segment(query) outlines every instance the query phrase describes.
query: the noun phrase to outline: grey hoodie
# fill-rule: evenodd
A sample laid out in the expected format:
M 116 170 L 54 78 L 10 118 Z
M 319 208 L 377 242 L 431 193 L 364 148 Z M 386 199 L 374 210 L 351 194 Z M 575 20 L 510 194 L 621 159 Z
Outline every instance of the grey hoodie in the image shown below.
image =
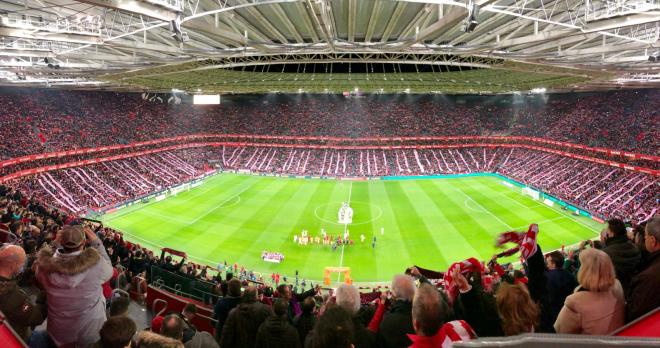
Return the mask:
M 57 346 L 87 347 L 100 339 L 99 332 L 106 319 L 106 302 L 102 290 L 102 284 L 112 277 L 112 266 L 109 258 L 99 239 L 94 239 L 89 247 L 80 252 L 68 254 L 62 254 L 49 248 L 41 249 L 38 255 L 37 279 L 47 293 L 48 314 L 47 319 L 47 325 L 48 333 Z

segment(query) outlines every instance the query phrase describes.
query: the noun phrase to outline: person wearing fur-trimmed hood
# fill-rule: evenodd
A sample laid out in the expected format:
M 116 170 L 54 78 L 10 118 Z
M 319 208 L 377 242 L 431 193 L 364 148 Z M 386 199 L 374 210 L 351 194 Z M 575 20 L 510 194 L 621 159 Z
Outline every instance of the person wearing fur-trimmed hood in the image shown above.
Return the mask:
M 102 284 L 112 277 L 112 267 L 111 262 L 101 242 L 91 229 L 78 225 L 64 226 L 58 235 L 54 243 L 54 248 L 46 247 L 38 252 L 36 271 L 37 280 L 47 293 L 48 305 L 47 329 L 50 337 L 57 346 L 64 347 L 86 347 L 99 340 L 99 331 L 106 320 L 106 301 L 102 291 Z

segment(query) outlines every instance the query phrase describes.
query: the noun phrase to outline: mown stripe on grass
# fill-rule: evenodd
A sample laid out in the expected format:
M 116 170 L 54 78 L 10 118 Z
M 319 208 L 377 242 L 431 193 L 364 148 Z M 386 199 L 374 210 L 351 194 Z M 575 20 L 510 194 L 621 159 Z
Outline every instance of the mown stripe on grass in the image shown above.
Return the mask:
M 444 269 L 454 262 L 458 261 L 467 254 L 478 255 L 478 251 L 474 248 L 470 242 L 465 236 L 465 231 L 460 230 L 455 226 L 453 221 L 448 217 L 445 211 L 458 208 L 455 205 L 451 208 L 447 206 L 447 203 L 453 204 L 446 196 L 443 191 L 438 189 L 432 182 L 426 181 L 416 181 L 415 184 L 420 188 L 419 197 L 419 202 L 428 207 L 432 207 L 427 215 L 426 219 L 431 221 L 435 227 L 434 233 L 432 235 L 436 242 L 440 247 L 438 253 L 441 258 L 441 263 L 429 266 L 434 267 L 440 267 Z M 482 237 L 489 238 L 491 236 L 484 232 Z
M 351 267 L 354 274 L 352 275 L 367 278 L 369 275 L 378 274 L 379 270 L 377 257 L 373 257 L 374 251 L 371 247 L 372 238 L 375 231 L 373 218 L 377 217 L 380 213 L 380 208 L 374 206 L 370 194 L 369 183 L 365 182 L 353 182 L 351 200 L 358 203 L 352 204 L 354 211 L 353 222 L 365 221 L 369 221 L 358 225 L 349 225 L 350 234 L 350 238 L 354 241 L 354 245 L 344 247 L 344 266 Z M 360 235 L 364 235 L 365 239 L 364 243 L 360 241 Z
M 417 212 L 414 205 L 413 205 L 403 189 L 400 182 L 389 182 L 385 184 L 385 189 L 390 201 L 397 203 L 398 209 L 394 211 L 396 221 L 403 244 L 410 256 L 421 255 L 428 251 L 430 246 L 432 251 L 438 249 L 431 235 L 430 229 L 420 217 Z

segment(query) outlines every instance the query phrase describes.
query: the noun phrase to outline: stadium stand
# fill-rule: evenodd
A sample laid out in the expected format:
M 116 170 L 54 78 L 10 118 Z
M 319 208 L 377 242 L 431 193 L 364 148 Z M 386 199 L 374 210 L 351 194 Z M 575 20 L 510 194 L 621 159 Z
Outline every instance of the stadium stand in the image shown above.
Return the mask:
M 368 177 L 482 173 L 498 173 L 550 194 L 605 219 L 613 217 L 636 221 L 645 221 L 656 212 L 659 188 L 655 183 L 655 175 L 590 162 L 536 150 L 500 147 L 482 147 L 421 149 L 337 149 L 258 147 L 223 147 L 218 149 L 197 148 L 159 152 L 153 154 L 41 173 L 13 183 L 30 196 L 40 199 L 68 212 L 85 213 L 88 209 L 106 210 L 118 205 L 191 180 L 210 170 L 210 163 L 217 163 L 222 170 L 231 170 L 288 175 L 342 177 Z
M 33 322 L 26 323 L 24 314 L 37 305 L 22 289 L 39 292 L 34 285 L 50 246 L 61 247 L 61 254 L 92 255 L 93 264 L 109 268 L 112 272 L 97 272 L 80 281 L 83 287 L 100 280 L 108 291 L 87 288 L 85 302 L 113 302 L 112 289 L 124 289 L 135 299 L 160 312 L 150 327 L 159 334 L 166 314 L 180 315 L 184 325 L 181 341 L 192 341 L 198 331 L 211 333 L 222 340 L 223 332 L 213 332 L 218 318 L 212 306 L 229 295 L 229 281 L 237 277 L 246 292 L 259 295 L 234 309 L 248 323 L 242 334 L 256 338 L 260 326 L 271 325 L 257 314 L 255 302 L 264 304 L 266 317 L 284 308 L 281 318 L 300 330 L 304 323 L 295 318 L 307 307 L 316 318 L 307 340 L 301 337 L 300 345 L 316 342 L 337 322 L 348 322 L 355 347 L 388 347 L 388 342 L 420 343 L 457 341 L 490 336 L 499 337 L 460 343 L 464 346 L 485 346 L 506 340 L 500 336 L 513 335 L 510 346 L 541 346 L 547 342 L 588 347 L 609 339 L 621 346 L 645 346 L 657 343 L 658 271 L 660 264 L 660 218 L 655 216 L 658 204 L 657 164 L 653 158 L 618 166 L 554 152 L 556 148 L 533 148 L 531 143 L 477 143 L 463 138 L 449 145 L 438 140 L 411 140 L 412 146 L 401 146 L 407 141 L 390 139 L 378 147 L 361 137 L 404 136 L 526 135 L 658 156 L 658 106 L 658 91 L 628 91 L 550 98 L 543 110 L 532 105 L 475 107 L 458 104 L 438 111 L 438 102 L 422 98 L 415 105 L 391 99 L 357 100 L 344 103 L 310 99 L 303 103 L 287 98 L 271 101 L 269 107 L 236 102 L 216 108 L 195 108 L 147 103 L 136 95 L 126 94 L 11 89 L 0 95 L 0 102 L 7 106 L 0 113 L 1 157 L 6 160 L 22 156 L 101 146 L 127 145 L 170 137 L 208 133 L 216 144 L 168 141 L 165 148 L 146 144 L 147 154 L 131 148 L 95 150 L 94 154 L 65 155 L 51 168 L 44 157 L 2 167 L 4 176 L 30 169 L 30 175 L 9 178 L 0 187 L 0 228 L 5 242 L 20 246 L 20 252 L 4 244 L 0 249 L 0 309 L 8 316 L 0 322 L 0 343 L 17 348 L 23 345 L 10 327 L 25 327 L 30 347 L 54 338 L 76 345 L 75 336 L 56 332 L 58 322 L 32 332 Z M 359 293 L 350 285 L 335 297 L 328 289 L 291 287 L 235 264 L 216 269 L 186 261 L 186 253 L 169 250 L 173 257 L 125 240 L 121 232 L 78 217 L 90 209 L 105 209 L 194 180 L 209 172 L 214 164 L 218 169 L 312 176 L 349 176 L 432 175 L 482 172 L 499 173 L 607 218 L 625 218 L 637 223 L 633 240 L 614 231 L 621 221 L 611 219 L 604 245 L 543 254 L 534 231 L 501 234 L 501 240 L 519 244 L 503 254 L 521 256 L 521 266 L 500 265 L 495 261 L 459 260 L 448 269 L 434 272 L 413 267 L 395 278 L 390 286 Z M 348 137 L 354 140 L 308 139 L 307 143 L 293 138 L 230 145 L 220 134 L 311 135 Z M 621 244 L 634 256 L 633 272 L 626 281 L 616 270 L 622 267 Z M 48 316 L 47 322 L 67 316 L 73 301 L 61 301 L 51 294 L 49 309 L 60 308 L 59 316 Z M 585 291 L 575 292 L 559 281 L 556 271 L 576 279 Z M 84 343 L 102 336 L 98 329 L 85 333 Z M 189 303 L 198 308 L 191 318 L 182 313 Z M 80 244 L 82 229 L 95 248 Z M 595 150 L 583 149 L 572 153 L 591 158 Z M 85 332 L 88 322 L 79 322 L 72 332 Z M 588 340 L 568 333 L 601 335 Z M 657 338 L 615 339 L 613 335 Z M 605 321 L 594 309 L 607 312 Z M 575 320 L 576 314 L 593 320 Z M 557 330 L 561 335 L 544 335 Z
M 425 96 L 400 98 L 384 96 L 360 99 L 340 99 L 336 96 L 320 96 L 313 98 L 281 96 L 266 100 L 239 97 L 234 101 L 215 107 L 200 108 L 189 105 L 170 105 L 143 101 L 137 93 L 68 92 L 32 89 L 3 89 L 0 98 L 0 129 L 4 140 L 0 154 L 4 158 L 61 150 L 130 143 L 174 136 L 200 133 L 362 137 L 377 136 L 394 136 L 525 135 L 586 145 L 658 155 L 659 136 L 657 128 L 660 93 L 656 90 L 622 91 L 592 94 L 553 94 L 543 103 L 534 100 L 520 104 L 502 104 L 503 97 L 470 97 L 458 98 Z

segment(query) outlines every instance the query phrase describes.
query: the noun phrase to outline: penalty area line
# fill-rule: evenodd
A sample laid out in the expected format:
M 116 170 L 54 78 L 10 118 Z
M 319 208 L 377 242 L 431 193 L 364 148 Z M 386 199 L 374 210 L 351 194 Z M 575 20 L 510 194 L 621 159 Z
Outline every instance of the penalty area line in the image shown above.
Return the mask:
M 216 210 L 222 207 L 228 202 L 238 196 L 240 200 L 240 195 L 244 192 L 251 188 L 254 184 L 254 183 L 246 187 L 239 192 L 235 194 L 224 200 L 220 203 L 202 215 L 196 218 L 191 222 L 187 225 L 191 225 L 197 222 L 203 218 L 207 216 Z
M 488 214 L 494 218 L 499 222 L 505 226 L 510 230 L 514 228 L 505 222 L 486 208 L 477 202 L 467 194 L 461 190 L 459 188 L 458 190 L 454 190 L 459 192 L 472 202 L 482 209 L 484 213 Z

